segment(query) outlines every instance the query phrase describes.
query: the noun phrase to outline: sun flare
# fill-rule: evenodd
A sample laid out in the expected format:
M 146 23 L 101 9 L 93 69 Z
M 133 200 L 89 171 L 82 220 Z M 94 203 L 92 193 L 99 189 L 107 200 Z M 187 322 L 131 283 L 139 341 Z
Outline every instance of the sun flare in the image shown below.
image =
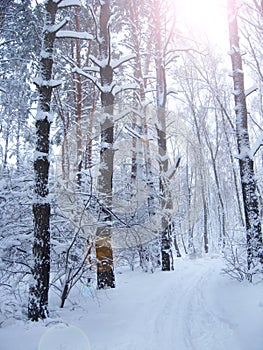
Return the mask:
M 225 38 L 227 27 L 226 23 L 227 18 L 226 13 L 226 1 L 220 0 L 176 0 L 177 19 L 185 28 L 185 29 L 194 34 L 204 34 L 210 39 L 214 37 L 216 41 L 217 40 L 222 40 Z

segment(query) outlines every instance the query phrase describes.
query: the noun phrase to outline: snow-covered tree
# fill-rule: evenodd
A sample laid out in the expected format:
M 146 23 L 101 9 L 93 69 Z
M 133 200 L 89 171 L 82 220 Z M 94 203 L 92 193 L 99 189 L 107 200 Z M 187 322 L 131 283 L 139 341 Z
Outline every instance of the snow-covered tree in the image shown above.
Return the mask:
M 39 95 L 36 117 L 36 143 L 34 159 L 35 187 L 34 188 L 35 196 L 33 205 L 34 225 L 34 241 L 33 246 L 34 266 L 32 267 L 33 279 L 30 286 L 28 309 L 28 316 L 30 320 L 35 321 L 48 317 L 48 297 L 50 273 L 50 212 L 51 208 L 49 198 L 49 172 L 50 162 L 49 158 L 50 148 L 50 127 L 52 120 L 51 99 L 53 89 L 60 85 L 60 81 L 53 80 L 53 62 L 54 42 L 56 37 L 56 33 L 66 24 L 66 20 L 56 24 L 56 16 L 59 4 L 63 1 L 47 0 L 45 3 L 45 20 L 42 37 L 42 45 L 39 64 L 38 75 L 34 81 L 37 87 Z
M 245 217 L 247 245 L 247 264 L 250 278 L 251 278 L 259 261 L 263 264 L 263 257 L 262 234 L 260 212 L 260 208 L 255 177 L 253 157 L 251 153 L 250 141 L 248 129 L 248 116 L 245 90 L 244 83 L 244 75 L 242 57 L 242 53 L 240 49 L 239 40 L 238 12 L 237 1 L 233 0 L 228 0 L 228 18 L 229 30 L 230 52 L 232 67 L 232 73 L 234 89 L 234 95 L 236 119 L 236 133 L 239 155 L 240 176 L 242 189 L 243 202 Z

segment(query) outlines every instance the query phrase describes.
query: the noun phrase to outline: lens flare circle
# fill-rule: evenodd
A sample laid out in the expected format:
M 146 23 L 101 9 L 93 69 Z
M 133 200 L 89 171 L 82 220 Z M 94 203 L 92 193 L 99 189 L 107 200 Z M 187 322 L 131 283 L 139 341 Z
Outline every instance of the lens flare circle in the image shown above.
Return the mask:
M 73 325 L 61 323 L 51 327 L 42 335 L 39 343 L 38 350 L 56 350 L 60 349 L 67 350 L 91 350 L 90 343 L 88 338 L 86 334 L 79 328 Z

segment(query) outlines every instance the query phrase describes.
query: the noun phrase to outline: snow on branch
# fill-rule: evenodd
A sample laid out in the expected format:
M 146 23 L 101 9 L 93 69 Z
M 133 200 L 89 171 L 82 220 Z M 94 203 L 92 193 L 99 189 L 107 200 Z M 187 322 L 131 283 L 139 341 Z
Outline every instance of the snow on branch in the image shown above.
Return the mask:
M 63 19 L 60 23 L 52 25 L 46 26 L 45 30 L 49 32 L 50 33 L 56 33 L 61 29 L 69 22 L 69 18 L 67 17 Z
M 60 86 L 62 84 L 62 80 L 53 80 L 55 79 L 48 80 L 44 80 L 40 77 L 37 77 L 33 79 L 33 83 L 39 88 L 40 87 L 49 87 L 54 88 Z
M 58 3 L 58 8 L 63 8 L 73 6 L 79 6 L 80 8 L 81 4 L 81 1 L 79 0 L 53 0 Z
M 98 73 L 100 71 L 98 66 L 89 66 L 81 68 L 83 69 L 83 72 L 91 72 Z
M 236 53 L 238 53 L 242 56 L 246 55 L 246 52 L 245 51 L 241 51 L 240 48 L 234 45 L 233 46 L 232 44 L 231 49 L 228 53 L 228 55 L 232 56 L 233 55 Z
M 129 54 L 131 55 L 127 55 L 118 60 L 113 60 L 112 63 L 112 68 L 115 69 L 122 65 L 122 64 L 127 62 L 135 58 L 137 56 L 134 54 Z
M 75 67 L 72 69 L 72 73 L 76 73 L 81 75 L 85 77 L 94 83 L 97 88 L 103 93 L 111 93 L 115 96 L 121 92 L 128 90 L 134 90 L 138 88 L 139 87 L 135 84 L 127 84 L 123 86 L 118 86 L 117 87 L 116 82 L 112 82 L 111 84 L 102 86 L 99 82 L 97 78 L 85 72 L 88 71 L 95 71 L 86 67 L 85 70 Z
M 148 135 L 138 133 L 138 132 L 129 126 L 127 125 L 124 126 L 124 127 L 129 135 L 133 137 L 135 137 L 142 141 L 143 142 L 149 143 L 148 142 L 153 140 L 153 139 L 148 137 Z M 130 109 L 129 113 L 131 111 Z
M 131 55 L 127 55 L 118 60 L 112 60 L 110 64 L 113 70 L 117 68 L 123 64 L 127 62 L 136 57 L 134 54 L 129 54 Z M 103 60 L 98 60 L 95 56 L 91 55 L 90 56 L 90 60 L 96 65 L 101 68 L 105 68 L 109 63 L 109 62 L 108 58 L 107 58 Z
M 121 92 L 123 92 L 127 90 L 137 90 L 139 85 L 135 84 L 130 83 L 132 84 L 127 84 L 123 86 L 119 86 L 115 85 L 113 89 L 113 92 L 114 96 L 115 96 Z
M 46 120 L 50 123 L 54 122 L 53 121 L 53 116 L 51 112 L 44 111 L 39 109 L 36 114 L 35 119 L 37 121 L 42 121 Z
M 141 139 L 143 136 L 133 129 L 127 125 L 124 126 L 124 127 L 130 135 L 139 139 Z
M 251 150 L 251 156 L 252 156 L 251 158 L 255 156 L 258 151 L 263 145 L 263 133 L 262 133 L 254 144 Z
M 246 97 L 253 93 L 254 92 L 258 90 L 258 86 L 255 85 L 251 87 L 245 91 L 245 95 Z M 231 93 L 235 96 L 238 96 L 240 94 L 240 90 L 238 88 L 237 90 L 235 90 Z
M 103 91 L 101 86 L 98 81 L 95 77 L 85 72 L 81 69 L 77 67 L 76 67 L 72 69 L 72 73 L 76 73 L 81 75 L 85 77 L 94 83 L 97 88 L 102 92 Z
M 95 56 L 91 55 L 89 57 L 92 62 L 97 66 L 101 68 L 105 68 L 106 67 L 108 63 L 108 59 L 100 60 L 98 60 Z
M 246 97 L 250 95 L 252 93 L 258 90 L 258 86 L 256 85 L 255 85 L 251 87 L 245 91 L 245 95 Z
M 167 95 L 171 95 L 172 94 L 177 95 L 178 94 L 178 90 L 172 87 L 168 89 L 167 94 Z
M 111 84 L 100 86 L 100 90 L 104 93 L 113 93 L 114 95 L 114 89 L 116 86 L 116 82 L 113 81 Z
M 57 32 L 56 37 L 59 38 L 69 38 L 76 39 L 89 40 L 93 40 L 93 36 L 87 32 L 80 32 L 65 30 Z
M 34 161 L 47 158 L 49 157 L 49 154 L 45 152 L 35 151 L 34 154 Z

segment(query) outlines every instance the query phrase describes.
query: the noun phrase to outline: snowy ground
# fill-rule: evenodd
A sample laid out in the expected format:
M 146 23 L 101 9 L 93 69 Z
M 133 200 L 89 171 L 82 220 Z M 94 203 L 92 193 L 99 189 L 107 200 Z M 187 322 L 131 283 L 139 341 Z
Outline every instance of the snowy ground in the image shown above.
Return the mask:
M 179 259 L 175 261 L 175 271 L 166 273 L 157 270 L 154 274 L 145 274 L 139 271 L 133 272 L 126 272 L 117 276 L 118 287 L 114 290 L 98 291 L 92 298 L 84 288 L 74 297 L 77 305 L 68 302 L 65 309 L 53 309 L 51 318 L 42 322 L 32 324 L 28 322 L 14 321 L 6 324 L 0 330 L 0 350 L 138 350 L 263 350 L 263 283 L 253 286 L 246 282 L 241 283 L 229 280 L 227 276 L 221 274 L 222 263 L 220 259 L 204 258 L 202 259 Z M 90 344 L 89 348 L 87 341 L 81 330 L 88 336 Z M 46 344 L 49 336 L 52 340 L 52 346 Z M 74 347 L 70 347 L 70 339 L 74 341 Z M 67 340 L 65 335 L 73 334 Z M 81 341 L 85 343 L 85 347 L 81 345 Z M 65 327 L 62 323 L 70 325 Z M 80 302 L 81 307 L 77 306 Z

